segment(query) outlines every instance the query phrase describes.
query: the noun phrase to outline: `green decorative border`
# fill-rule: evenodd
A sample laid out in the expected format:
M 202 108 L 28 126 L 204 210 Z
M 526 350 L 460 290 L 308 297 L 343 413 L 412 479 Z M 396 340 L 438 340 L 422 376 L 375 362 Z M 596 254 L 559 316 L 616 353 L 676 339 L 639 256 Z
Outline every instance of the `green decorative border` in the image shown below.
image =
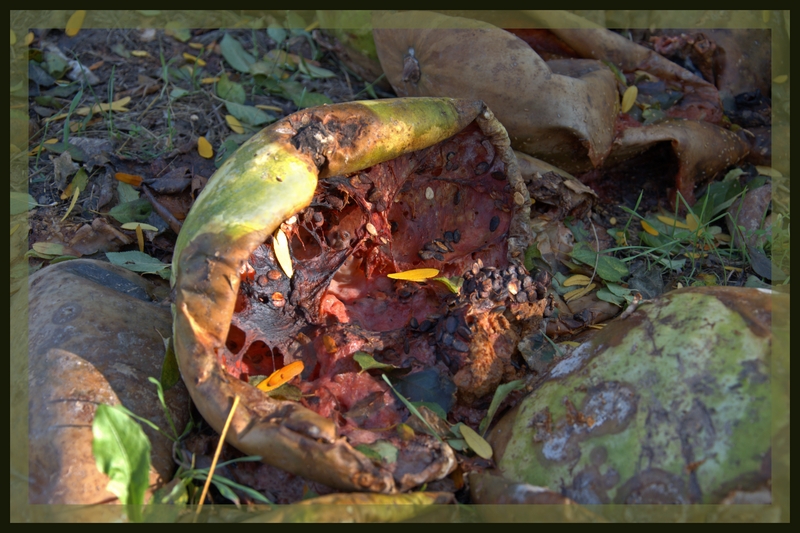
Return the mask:
M 773 347 L 772 368 L 773 404 L 773 505 L 630 506 L 626 505 L 584 506 L 522 506 L 496 505 L 439 507 L 421 515 L 413 521 L 440 522 L 464 521 L 555 522 L 589 521 L 636 522 L 688 522 L 789 521 L 789 307 L 780 307 L 776 298 L 773 313 Z M 10 431 L 11 522 L 98 521 L 118 521 L 124 518 L 122 506 L 53 506 L 28 504 L 28 425 L 27 362 L 28 286 L 23 282 L 11 299 Z M 561 27 L 572 27 L 601 26 L 617 28 L 763 28 L 772 30 L 773 77 L 789 73 L 789 11 L 647 11 L 574 11 L 586 21 L 579 23 L 570 15 L 555 11 L 547 13 Z M 283 21 L 286 10 L 261 11 L 162 11 L 156 17 L 145 17 L 132 10 L 119 11 L 88 11 L 82 28 L 163 28 L 167 25 L 188 28 L 264 28 L 266 14 Z M 18 42 L 10 50 L 10 83 L 12 88 L 20 82 L 27 88 L 27 62 L 23 40 L 29 28 L 63 28 L 73 11 L 12 11 L 9 16 Z M 27 98 L 16 98 L 11 94 L 10 142 L 21 150 L 11 156 L 10 173 L 11 191 L 25 191 L 27 186 Z M 446 14 L 482 20 L 501 27 L 538 27 L 521 11 L 441 11 Z M 234 506 L 205 506 L 206 511 L 225 521 L 269 521 L 274 512 L 237 511 Z M 773 91 L 773 131 L 789 136 L 788 91 Z M 19 262 L 28 247 L 27 237 L 29 228 L 26 224 L 11 234 L 11 263 Z M 788 153 L 773 152 L 773 166 L 788 175 L 789 166 Z M 297 10 L 296 14 L 308 22 L 314 20 L 317 12 Z M 163 505 L 163 520 L 175 520 L 174 508 Z M 280 507 L 281 512 L 301 509 L 296 505 Z M 327 19 L 341 19 L 338 12 L 329 12 Z M 369 514 L 380 513 L 380 509 L 374 507 Z M 20 284 L 11 278 L 12 289 Z M 787 294 L 789 287 L 776 287 Z

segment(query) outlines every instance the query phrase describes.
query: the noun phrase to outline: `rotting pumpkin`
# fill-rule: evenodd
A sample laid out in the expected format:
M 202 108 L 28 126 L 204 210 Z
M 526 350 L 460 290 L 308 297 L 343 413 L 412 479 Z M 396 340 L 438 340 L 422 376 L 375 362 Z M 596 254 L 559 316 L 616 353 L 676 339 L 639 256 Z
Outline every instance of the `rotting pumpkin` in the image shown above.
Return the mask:
M 392 493 L 444 477 L 456 466 L 452 449 L 431 439 L 427 442 L 430 464 L 415 476 L 399 477 L 371 460 L 338 435 L 335 422 L 295 402 L 274 399 L 227 372 L 222 363 L 241 281 L 240 275 L 252 254 L 281 224 L 310 204 L 319 178 L 344 176 L 431 146 L 453 136 L 474 122 L 492 147 L 497 160 L 503 162 L 510 195 L 522 195 L 526 201 L 515 205 L 507 221 L 507 261 L 520 265 L 529 237 L 529 197 L 505 130 L 482 102 L 441 98 L 402 98 L 385 101 L 353 102 L 303 110 L 277 122 L 255 135 L 220 167 L 194 205 L 185 222 L 175 248 L 173 264 L 175 350 L 184 381 L 201 415 L 219 432 L 236 395 L 241 398 L 226 440 L 244 453 L 261 456 L 265 462 L 338 489 Z

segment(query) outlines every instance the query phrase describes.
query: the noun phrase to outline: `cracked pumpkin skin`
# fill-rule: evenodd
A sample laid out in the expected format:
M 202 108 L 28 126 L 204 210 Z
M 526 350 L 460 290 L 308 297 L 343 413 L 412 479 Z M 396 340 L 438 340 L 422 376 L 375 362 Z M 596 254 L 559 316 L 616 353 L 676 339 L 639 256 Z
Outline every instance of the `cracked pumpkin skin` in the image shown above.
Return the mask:
M 240 273 L 254 250 L 269 237 L 282 222 L 310 204 L 319 178 L 345 175 L 446 140 L 474 121 L 502 153 L 514 192 L 527 195 L 504 129 L 481 102 L 436 98 L 412 98 L 342 104 L 304 110 L 271 125 L 248 141 L 217 171 L 193 207 L 178 238 L 173 263 L 175 349 L 183 377 L 200 413 L 219 432 L 237 394 L 241 399 L 226 440 L 244 453 L 262 456 L 264 461 L 338 489 L 389 493 L 410 488 L 399 485 L 390 472 L 376 465 L 339 436 L 334 422 L 294 402 L 273 399 L 226 372 L 220 362 L 225 353 L 225 344 L 241 281 Z M 528 202 L 508 228 L 508 258 L 521 258 L 527 237 Z M 440 479 L 456 466 L 451 448 L 432 443 L 438 470 L 430 472 L 430 479 Z

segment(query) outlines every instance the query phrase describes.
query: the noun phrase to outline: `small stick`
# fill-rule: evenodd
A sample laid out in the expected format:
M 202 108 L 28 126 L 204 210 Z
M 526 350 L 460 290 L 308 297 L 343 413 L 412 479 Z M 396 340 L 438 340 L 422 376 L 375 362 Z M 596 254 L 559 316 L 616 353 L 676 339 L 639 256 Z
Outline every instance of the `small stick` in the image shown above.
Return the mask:
M 218 459 L 220 455 L 223 444 L 235 411 L 238 405 L 240 397 L 237 394 L 234 399 L 232 407 L 221 433 L 217 448 L 215 452 L 201 496 L 194 519 L 195 523 L 201 511 L 203 504 L 208 492 L 213 474 L 215 470 Z
M 619 317 L 620 320 L 623 320 L 627 318 L 636 310 L 638 306 L 642 303 L 648 302 L 650 300 L 643 300 L 642 295 L 638 292 L 636 292 L 631 302 L 625 310 Z
M 147 198 L 152 205 L 158 215 L 169 225 L 170 229 L 177 234 L 181 231 L 182 223 L 174 217 L 170 211 L 159 202 L 155 198 L 150 189 L 146 185 L 142 184 L 141 187 Z

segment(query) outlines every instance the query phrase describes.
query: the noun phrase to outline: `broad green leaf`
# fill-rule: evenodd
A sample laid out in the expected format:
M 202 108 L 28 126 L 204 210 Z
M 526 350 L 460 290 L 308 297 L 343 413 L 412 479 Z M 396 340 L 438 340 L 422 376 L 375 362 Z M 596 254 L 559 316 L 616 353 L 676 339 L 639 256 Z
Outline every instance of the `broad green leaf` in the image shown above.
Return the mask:
M 21 192 L 11 191 L 11 210 L 10 214 L 15 215 L 29 211 L 38 205 L 34 198 L 30 194 Z
M 308 92 L 305 86 L 299 82 L 293 81 L 283 81 L 279 83 L 283 95 L 293 101 L 296 106 L 301 109 L 326 104 L 331 104 L 332 100 L 326 96 L 321 94 Z
M 435 368 L 430 368 L 419 372 L 407 375 L 397 379 L 395 384 L 397 389 L 403 396 L 411 401 L 418 401 L 433 402 L 439 404 L 445 413 L 449 412 L 455 403 L 455 398 L 456 386 L 449 378 L 441 374 Z
M 354 447 L 375 462 L 380 463 L 385 460 L 389 464 L 395 463 L 397 461 L 398 449 L 388 441 L 377 441 L 371 444 L 362 444 Z
M 300 388 L 289 383 L 284 383 L 277 388 L 266 392 L 267 395 L 273 398 L 278 398 L 293 401 L 300 401 L 302 398 L 302 392 Z
M 32 245 L 32 249 L 41 254 L 47 255 L 58 256 L 64 254 L 65 249 L 64 245 L 60 243 L 42 242 L 37 242 Z
M 245 73 L 249 72 L 249 66 L 257 60 L 252 55 L 248 53 L 238 41 L 226 33 L 219 45 L 221 53 L 226 61 L 235 69 L 241 72 Z
M 170 99 L 174 101 L 190 93 L 189 92 L 189 91 L 184 89 L 178 88 L 174 88 L 170 93 Z
M 244 104 L 246 97 L 243 87 L 238 83 L 230 81 L 230 80 L 226 74 L 221 75 L 216 87 L 217 96 L 224 100 L 238 104 Z
M 131 202 L 140 199 L 139 193 L 133 186 L 127 183 L 120 181 L 117 186 L 117 190 L 119 198 L 119 204 L 123 204 L 129 202 Z
M 372 369 L 393 369 L 398 368 L 393 365 L 377 362 L 371 354 L 362 351 L 358 351 L 353 354 L 353 359 L 360 365 L 361 369 L 360 373 Z
M 275 23 L 271 23 L 267 29 L 267 33 L 270 38 L 275 41 L 279 46 L 288 36 L 288 34 L 284 28 L 280 26 Z
M 612 256 L 604 255 L 597 257 L 597 253 L 592 250 L 586 242 L 578 242 L 574 247 L 571 255 L 573 259 L 590 267 L 594 268 L 597 262 L 596 269 L 597 275 L 604 280 L 612 282 L 619 282 L 626 276 L 630 274 L 628 267 L 624 262 Z
M 624 298 L 613 293 L 605 287 L 603 287 L 596 292 L 597 297 L 601 300 L 622 307 L 625 303 L 625 298 Z
M 628 288 L 625 288 L 618 284 L 612 283 L 607 283 L 606 288 L 613 294 L 622 297 L 629 295 L 632 291 Z
M 97 408 L 92 426 L 93 437 L 92 448 L 98 470 L 107 475 L 110 479 L 107 489 L 118 497 L 121 502 L 128 506 L 133 515 L 128 514 L 132 520 L 139 515 L 149 482 L 150 460 L 150 443 L 139 424 L 125 413 L 115 407 L 100 404 Z
M 450 445 L 454 450 L 461 451 L 466 451 L 469 447 L 464 439 L 452 439 L 447 441 L 448 445 Z
M 165 354 L 161 370 L 160 383 L 164 390 L 168 390 L 176 384 L 181 378 L 178 364 L 172 341 L 172 337 L 164 338 Z
M 60 154 L 66 151 L 68 152 L 74 161 L 82 162 L 88 159 L 86 155 L 81 149 L 74 145 L 62 142 L 58 142 L 56 143 L 46 143 L 42 145 L 45 150 Z M 67 132 L 70 129 L 66 128 Z
M 171 266 L 158 260 L 142 252 L 136 251 L 127 251 L 125 252 L 107 252 L 106 255 L 110 262 L 134 272 L 154 274 Z
M 266 124 L 275 121 L 277 118 L 256 107 L 243 105 L 228 101 L 226 103 L 226 107 L 229 113 L 239 120 L 248 124 L 255 126 Z
M 462 436 L 471 449 L 479 456 L 485 459 L 492 459 L 493 451 L 490 444 L 482 437 L 470 427 L 466 425 L 462 425 L 460 428 Z
M 434 436 L 439 442 L 443 443 L 442 440 L 434 429 L 430 425 L 426 419 L 421 415 L 414 405 L 409 402 L 403 395 L 398 392 L 392 384 L 387 376 L 384 373 L 382 376 L 383 380 L 387 383 L 390 388 L 401 401 L 409 410 L 412 414 L 421 420 L 429 430 L 430 435 Z
M 337 76 L 333 72 L 327 69 L 321 68 L 309 63 L 304 60 L 301 60 L 298 70 L 303 73 L 313 78 L 329 78 Z
M 521 389 L 525 386 L 523 378 L 500 385 L 496 389 L 488 410 L 484 418 L 480 423 L 478 432 L 484 435 L 498 409 L 503 401 L 512 391 Z
M 116 206 L 109 211 L 109 215 L 121 223 L 136 222 L 143 222 L 147 220 L 152 210 L 152 206 L 146 198 L 143 198 L 132 201 L 126 202 Z
M 56 79 L 60 79 L 65 74 L 69 67 L 68 63 L 64 60 L 60 54 L 47 50 L 44 53 L 45 64 L 44 67 L 51 76 Z

